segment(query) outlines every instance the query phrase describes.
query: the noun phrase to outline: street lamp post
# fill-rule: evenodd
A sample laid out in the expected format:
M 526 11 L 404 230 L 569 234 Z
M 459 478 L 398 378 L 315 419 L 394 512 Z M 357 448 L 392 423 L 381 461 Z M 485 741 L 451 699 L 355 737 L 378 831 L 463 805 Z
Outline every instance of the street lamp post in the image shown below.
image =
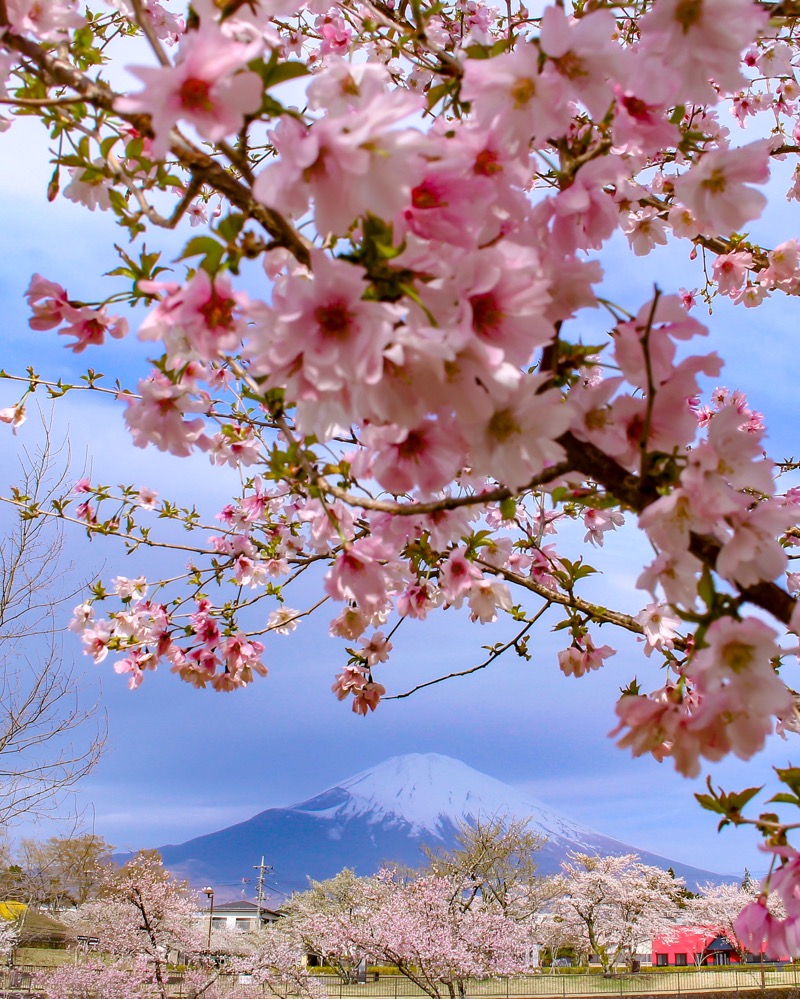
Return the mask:
M 213 887 L 209 886 L 203 889 L 204 894 L 208 897 L 210 908 L 209 913 L 208 936 L 207 948 L 210 955 L 211 949 L 211 939 L 213 920 L 214 898 L 214 892 Z

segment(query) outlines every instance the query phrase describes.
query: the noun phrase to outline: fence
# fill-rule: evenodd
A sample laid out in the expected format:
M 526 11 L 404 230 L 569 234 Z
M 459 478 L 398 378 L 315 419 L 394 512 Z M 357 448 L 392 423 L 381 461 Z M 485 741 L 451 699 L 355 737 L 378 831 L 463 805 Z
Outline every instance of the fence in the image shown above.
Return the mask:
M 606 979 L 599 975 L 550 973 L 546 972 L 529 976 L 467 981 L 465 999 L 555 999 L 560 997 L 623 996 L 670 994 L 687 994 L 728 990 L 760 989 L 762 984 L 760 965 L 747 966 L 689 970 L 678 972 L 649 972 L 633 975 L 625 974 Z M 407 979 L 392 974 L 364 984 L 351 984 L 331 976 L 324 979 L 329 999 L 418 999 L 425 996 L 424 992 Z M 787 966 L 779 969 L 764 969 L 764 983 L 767 988 L 800 987 L 800 967 Z
M 678 995 L 731 990 L 761 989 L 762 975 L 759 964 L 680 971 L 622 974 L 609 979 L 595 974 L 570 974 L 543 972 L 535 975 L 467 981 L 464 999 L 563 999 L 567 997 L 626 996 Z M 385 975 L 363 984 L 345 982 L 336 976 L 326 975 L 317 978 L 323 981 L 330 999 L 424 999 L 425 993 L 410 981 L 400 975 Z M 0 992 L 35 995 L 37 974 L 51 969 L 26 965 L 0 969 Z M 764 985 L 768 988 L 800 987 L 800 966 L 791 966 L 764 969 Z M 180 975 L 170 980 L 169 990 L 174 999 L 185 999 L 187 994 Z M 224 975 L 218 980 L 222 989 L 232 988 L 238 981 L 238 976 Z
M 37 977 L 41 982 L 41 976 L 47 972 L 54 970 L 52 966 L 26 965 L 16 965 L 12 967 L 0 967 L 0 997 L 6 993 L 34 996 L 41 993 L 41 986 L 37 984 Z M 167 992 L 175 999 L 188 999 L 188 993 L 181 973 L 167 977 Z M 223 988 L 231 988 L 238 980 L 238 976 L 223 976 L 220 981 Z

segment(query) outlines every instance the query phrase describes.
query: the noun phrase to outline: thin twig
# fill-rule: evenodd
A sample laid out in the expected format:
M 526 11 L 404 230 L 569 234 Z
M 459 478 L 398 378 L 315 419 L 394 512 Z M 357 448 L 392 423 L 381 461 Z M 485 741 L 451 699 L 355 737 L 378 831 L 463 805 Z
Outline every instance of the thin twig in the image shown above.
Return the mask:
M 454 678 L 470 675 L 487 667 L 511 648 L 516 646 L 525 635 L 548 609 L 550 605 L 549 600 L 540 609 L 511 640 L 501 646 L 496 647 L 485 661 L 467 669 L 450 673 L 417 685 L 405 692 L 384 697 L 384 700 L 402 699 L 410 696 L 420 690 Z

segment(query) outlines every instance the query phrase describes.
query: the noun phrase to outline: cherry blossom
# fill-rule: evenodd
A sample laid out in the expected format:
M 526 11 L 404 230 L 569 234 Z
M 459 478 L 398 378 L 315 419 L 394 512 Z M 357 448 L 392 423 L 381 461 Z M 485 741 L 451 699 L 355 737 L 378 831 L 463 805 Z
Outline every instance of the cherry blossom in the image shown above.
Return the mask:
M 119 99 L 117 109 L 124 113 L 143 112 L 151 115 L 155 137 L 152 148 L 154 155 L 159 156 L 166 152 L 169 142 L 169 131 L 180 121 L 186 121 L 193 125 L 203 137 L 217 142 L 242 126 L 244 115 L 257 112 L 260 104 L 260 81 L 256 75 L 243 67 L 259 54 L 260 46 L 257 42 L 245 44 L 229 39 L 214 23 L 204 20 L 199 29 L 183 35 L 174 64 L 158 68 L 130 67 L 130 71 L 142 81 L 144 89 L 136 95 Z
M 769 179 L 769 144 L 766 139 L 738 149 L 725 148 L 708 152 L 694 169 L 675 179 L 676 194 L 683 202 L 700 225 L 725 234 L 742 229 L 746 223 L 758 217 L 766 203 L 766 197 L 748 184 L 764 184 Z

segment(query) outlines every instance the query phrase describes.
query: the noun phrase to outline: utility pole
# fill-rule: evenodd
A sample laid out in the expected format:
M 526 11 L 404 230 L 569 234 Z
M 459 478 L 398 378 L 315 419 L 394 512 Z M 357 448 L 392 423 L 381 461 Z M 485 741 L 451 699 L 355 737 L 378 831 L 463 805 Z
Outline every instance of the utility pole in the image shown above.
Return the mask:
M 262 856 L 260 865 L 254 865 L 254 869 L 258 871 L 259 875 L 257 881 L 257 926 L 260 930 L 261 924 L 261 913 L 263 908 L 264 888 L 265 873 L 272 870 L 271 866 L 265 865 L 265 859 L 263 855 Z

